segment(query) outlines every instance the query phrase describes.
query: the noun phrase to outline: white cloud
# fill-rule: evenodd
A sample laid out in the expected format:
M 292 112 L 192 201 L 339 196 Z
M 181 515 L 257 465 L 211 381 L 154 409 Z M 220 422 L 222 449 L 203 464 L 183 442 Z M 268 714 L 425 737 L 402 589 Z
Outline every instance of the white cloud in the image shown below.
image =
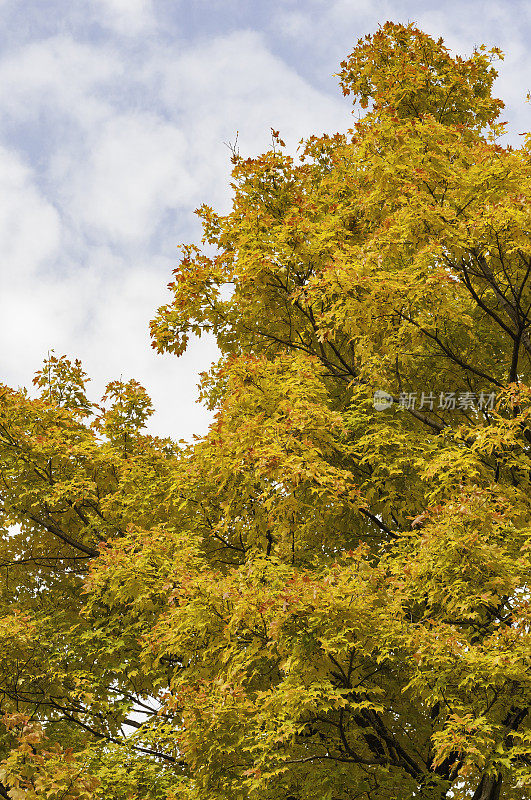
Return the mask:
M 121 34 L 130 35 L 136 35 L 147 30 L 153 29 L 155 22 L 154 10 L 152 0 L 96 0 L 102 14 L 99 21 Z
M 58 255 L 61 233 L 61 227 L 59 215 L 56 209 L 42 194 L 37 187 L 31 170 L 16 153 L 0 146 L 0 265 L 12 281 L 19 281 L 27 275 L 33 280 L 39 269 L 50 264 L 51 260 Z
M 99 129 L 92 131 L 85 144 L 86 153 L 84 163 L 75 167 L 70 160 L 63 163 L 62 187 L 63 201 L 74 218 L 76 225 L 84 224 L 89 232 L 97 238 L 127 245 L 145 242 L 155 233 L 167 209 L 184 204 L 193 192 L 193 179 L 186 167 L 187 144 L 184 134 L 174 125 L 149 114 L 116 114 Z
M 56 132 L 61 131 L 64 114 L 69 117 L 76 129 L 95 125 L 106 112 L 108 105 L 99 93 L 104 87 L 123 81 L 124 64 L 121 58 L 109 48 L 76 42 L 69 36 L 58 36 L 29 44 L 17 51 L 4 57 L 0 62 L 0 103 L 3 115 L 22 123 L 38 120 L 44 114 L 56 114 Z M 74 130 L 62 128 L 67 135 L 71 135 Z
M 27 277 L 23 280 L 4 281 L 0 301 L 0 350 L 1 380 L 15 386 L 30 384 L 33 373 L 41 366 L 43 359 L 50 349 L 75 356 L 75 334 L 79 321 L 85 314 L 87 301 L 91 296 L 92 277 L 87 274 L 81 275 L 41 275 L 38 280 Z
M 160 81 L 160 95 L 168 109 L 177 109 L 188 143 L 194 179 L 214 203 L 227 201 L 229 152 L 223 143 L 234 140 L 238 131 L 238 142 L 242 155 L 255 155 L 271 146 L 270 128 L 279 129 L 291 150 L 295 150 L 300 139 L 317 132 L 343 130 L 350 124 L 350 107 L 339 98 L 331 98 L 313 88 L 267 48 L 262 37 L 248 30 L 209 40 L 177 56 L 162 51 L 149 67 Z

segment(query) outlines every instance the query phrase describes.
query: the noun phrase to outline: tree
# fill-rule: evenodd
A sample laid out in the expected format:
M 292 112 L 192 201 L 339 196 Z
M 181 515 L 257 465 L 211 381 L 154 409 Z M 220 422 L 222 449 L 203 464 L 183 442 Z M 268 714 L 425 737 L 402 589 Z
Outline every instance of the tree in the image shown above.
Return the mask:
M 186 798 L 190 800 L 362 800 L 531 798 L 531 541 L 530 136 L 518 150 L 500 145 L 502 103 L 490 95 L 499 51 L 481 48 L 465 61 L 413 26 L 388 23 L 360 42 L 340 69 L 341 86 L 367 113 L 345 134 L 309 138 L 295 161 L 274 130 L 272 150 L 253 160 L 233 154 L 233 208 L 225 217 L 203 205 L 204 248 L 187 245 L 170 287 L 172 298 L 151 324 L 154 347 L 180 355 L 190 335 L 215 334 L 222 357 L 201 382 L 201 397 L 216 414 L 209 433 L 189 446 L 145 435 L 143 428 L 152 408 L 138 383 L 113 382 L 101 409 L 88 402 L 81 365 L 52 357 L 37 378 L 38 398 L 4 388 L 0 417 L 1 513 L 4 527 L 0 683 L 5 711 L 0 795 L 12 797 Z

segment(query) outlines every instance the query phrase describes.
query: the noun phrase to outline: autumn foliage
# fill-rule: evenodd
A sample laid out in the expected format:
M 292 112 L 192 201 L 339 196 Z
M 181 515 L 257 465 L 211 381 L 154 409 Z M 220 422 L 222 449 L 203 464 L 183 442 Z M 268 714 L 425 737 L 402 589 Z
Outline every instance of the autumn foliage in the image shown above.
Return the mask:
M 152 403 L 137 382 L 113 381 L 100 407 L 89 400 L 81 364 L 52 356 L 36 378 L 35 393 L 2 388 L 0 404 L 1 545 L 0 654 L 0 795 L 13 800 L 105 798 L 109 800 L 439 800 L 531 798 L 531 214 L 531 136 L 523 135 L 520 149 L 502 146 L 501 101 L 491 96 L 498 51 L 481 48 L 465 61 L 411 25 L 387 24 L 359 43 L 340 68 L 341 87 L 365 112 L 347 133 L 309 138 L 293 158 L 275 130 L 271 150 L 255 160 L 233 155 L 233 205 L 225 217 L 203 205 L 203 246 L 186 245 L 170 287 L 171 297 L 151 324 L 154 348 L 181 355 L 190 337 L 210 332 L 216 338 L 221 358 L 201 380 L 201 398 L 216 414 L 208 434 L 189 445 L 145 434 Z M 387 408 L 375 408 L 374 392 L 385 392 Z

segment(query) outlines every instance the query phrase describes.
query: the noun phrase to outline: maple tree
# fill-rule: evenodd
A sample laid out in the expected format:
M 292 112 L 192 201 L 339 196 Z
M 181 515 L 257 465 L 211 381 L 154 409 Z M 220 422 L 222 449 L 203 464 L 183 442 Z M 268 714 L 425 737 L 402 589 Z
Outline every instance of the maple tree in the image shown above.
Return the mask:
M 205 248 L 186 246 L 170 287 L 172 297 L 151 324 L 154 347 L 180 355 L 191 335 L 214 334 L 221 356 L 201 383 L 201 398 L 216 414 L 208 434 L 188 446 L 145 434 L 152 403 L 136 381 L 110 383 L 102 407 L 90 403 L 81 364 L 52 356 L 36 378 L 37 396 L 3 387 L 0 406 L 1 560 L 0 690 L 4 717 L 0 731 L 0 796 L 13 798 L 135 798 L 139 800 L 402 800 L 531 798 L 531 380 L 531 222 L 529 208 L 531 136 L 518 149 L 500 145 L 502 102 L 491 96 L 498 50 L 479 49 L 466 61 L 413 26 L 388 23 L 359 43 L 341 67 L 341 86 L 366 112 L 345 135 L 311 137 L 293 159 L 274 130 L 272 150 L 252 160 L 233 154 L 233 209 L 224 216 L 202 206 Z M 384 392 L 383 408 L 375 407 L 374 392 Z

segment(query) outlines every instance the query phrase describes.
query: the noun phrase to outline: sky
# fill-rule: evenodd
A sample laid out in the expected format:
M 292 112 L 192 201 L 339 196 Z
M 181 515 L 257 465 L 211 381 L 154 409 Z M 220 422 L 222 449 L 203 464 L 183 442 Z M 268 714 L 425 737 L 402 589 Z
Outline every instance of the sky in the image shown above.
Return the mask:
M 210 415 L 196 402 L 198 374 L 216 358 L 215 343 L 208 337 L 192 342 L 183 357 L 157 355 L 150 346 L 148 326 L 158 307 L 170 298 L 166 287 L 179 258 L 179 244 L 199 241 L 200 229 L 194 210 L 204 202 L 222 213 L 230 208 L 230 145 L 237 136 L 240 154 L 251 157 L 269 148 L 271 126 L 279 131 L 291 151 L 308 135 L 344 131 L 353 124 L 351 100 L 342 96 L 334 74 L 360 38 L 388 20 L 405 23 L 412 21 L 432 36 L 441 36 L 454 52 L 465 56 L 482 43 L 505 50 L 494 93 L 505 101 L 509 143 L 518 146 L 520 133 L 531 130 L 531 106 L 524 100 L 531 87 L 531 0 L 436 2 L 417 0 L 149 0 L 0 0 L 0 381 L 14 387 L 28 386 L 48 351 L 80 358 L 92 379 L 91 394 L 98 401 L 108 380 L 136 378 L 148 389 L 158 410 L 150 425 L 154 433 L 188 439 L 207 430 Z

